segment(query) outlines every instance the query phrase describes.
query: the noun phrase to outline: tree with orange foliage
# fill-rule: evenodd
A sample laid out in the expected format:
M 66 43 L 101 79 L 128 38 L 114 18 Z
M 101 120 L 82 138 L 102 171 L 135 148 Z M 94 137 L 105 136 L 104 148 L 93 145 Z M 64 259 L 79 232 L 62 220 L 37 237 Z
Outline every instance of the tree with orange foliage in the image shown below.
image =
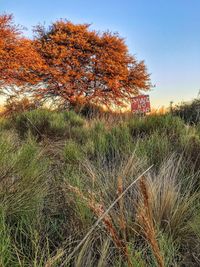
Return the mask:
M 0 21 L 0 92 L 11 89 L 16 95 L 19 91 L 25 93 L 32 94 L 40 99 L 44 99 L 50 97 L 62 99 L 67 103 L 75 103 L 79 102 L 110 105 L 111 103 L 118 104 L 122 104 L 134 95 L 138 94 L 142 90 L 147 90 L 151 87 L 150 79 L 143 61 L 139 62 L 134 57 L 129 54 L 128 49 L 123 39 L 116 34 L 105 32 L 101 34 L 95 31 L 91 31 L 88 24 L 80 24 L 76 25 L 68 21 L 61 20 L 54 23 L 47 29 L 38 25 L 35 30 L 36 36 L 33 41 L 22 36 L 20 28 L 14 24 L 12 15 L 1 15 Z M 28 90 L 18 90 L 24 86 Z
M 45 84 L 39 90 L 35 90 L 36 95 L 43 97 L 58 97 L 69 103 L 73 103 L 81 101 L 109 105 L 112 103 L 120 105 L 133 96 L 139 94 L 141 90 L 149 90 L 151 85 L 149 75 L 147 72 L 146 67 L 143 61 L 139 62 L 134 57 L 129 54 L 128 49 L 123 39 L 116 34 L 105 32 L 101 34 L 95 31 L 90 30 L 88 24 L 80 24 L 76 25 L 68 21 L 61 20 L 54 23 L 47 29 L 41 26 L 37 26 L 35 30 L 35 37 L 34 44 L 38 52 L 41 56 L 47 66 L 48 71 L 39 74 Z
M 34 47 L 32 41 L 23 37 L 21 33 L 21 29 L 13 23 L 13 15 L 1 15 L 0 18 L 0 93 L 8 91 L 16 94 L 19 90 L 18 86 L 22 86 L 24 85 L 28 86 L 37 84 L 41 81 L 40 74 L 41 71 L 44 72 L 45 68 L 44 62 Z

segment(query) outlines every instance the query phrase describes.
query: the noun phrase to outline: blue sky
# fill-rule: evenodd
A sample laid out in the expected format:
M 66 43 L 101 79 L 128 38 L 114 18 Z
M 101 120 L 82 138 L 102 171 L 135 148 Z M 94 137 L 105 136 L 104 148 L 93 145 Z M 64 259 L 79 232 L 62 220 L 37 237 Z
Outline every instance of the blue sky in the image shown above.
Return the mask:
M 66 18 L 75 23 L 92 23 L 92 28 L 102 31 L 108 29 L 114 32 L 118 32 L 125 39 L 131 53 L 135 55 L 139 60 L 144 59 L 151 75 L 152 83 L 156 85 L 150 93 L 151 101 L 154 107 L 159 107 L 163 105 L 168 106 L 171 100 L 176 103 L 189 100 L 196 97 L 200 88 L 200 0 L 125 0 L 121 1 L 107 0 L 50 0 L 0 0 L 0 13 L 14 13 L 16 23 L 22 24 L 29 29 L 24 33 L 31 37 L 31 27 L 37 24 L 45 22 L 46 25 L 60 18 Z

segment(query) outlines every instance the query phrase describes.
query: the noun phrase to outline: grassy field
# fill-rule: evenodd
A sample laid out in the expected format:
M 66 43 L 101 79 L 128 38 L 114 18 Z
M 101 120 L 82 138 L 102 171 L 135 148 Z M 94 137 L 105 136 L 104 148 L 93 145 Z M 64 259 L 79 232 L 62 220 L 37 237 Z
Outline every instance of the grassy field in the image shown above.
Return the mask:
M 100 266 L 132 267 L 161 266 L 200 266 L 200 197 L 200 128 L 198 124 L 187 125 L 181 118 L 170 115 L 153 115 L 141 118 L 125 115 L 105 115 L 86 118 L 72 111 L 62 112 L 43 110 L 33 110 L 0 119 L 0 266 L 5 267 L 19 266 L 50 267 L 74 266 L 79 267 Z

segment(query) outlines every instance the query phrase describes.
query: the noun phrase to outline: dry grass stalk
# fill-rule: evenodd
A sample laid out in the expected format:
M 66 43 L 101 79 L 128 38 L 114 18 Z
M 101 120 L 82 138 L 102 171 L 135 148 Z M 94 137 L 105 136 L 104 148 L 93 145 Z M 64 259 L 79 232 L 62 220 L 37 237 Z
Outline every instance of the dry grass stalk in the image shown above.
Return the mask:
M 56 254 L 56 255 L 49 259 L 46 263 L 44 267 L 50 267 L 58 261 L 64 254 L 64 250 L 63 249 L 59 249 Z
M 143 199 L 142 203 L 140 205 L 138 212 L 138 219 L 140 224 L 143 228 L 144 234 L 146 238 L 150 244 L 155 257 L 157 261 L 159 267 L 164 267 L 164 261 L 156 238 L 156 234 L 154 226 L 152 213 L 150 201 L 150 194 L 148 191 L 147 185 L 143 176 L 139 181 L 139 185 Z
M 115 245 L 124 256 L 128 264 L 128 266 L 132 267 L 127 247 L 124 243 L 120 238 L 116 229 L 114 225 L 111 217 L 107 214 L 107 215 L 103 217 L 102 222 L 104 225 L 108 233 L 111 237 Z M 104 205 L 97 202 L 96 201 L 94 197 L 94 195 L 89 193 L 89 198 L 85 197 L 81 191 L 76 187 L 74 187 L 70 185 L 68 185 L 68 188 L 86 202 L 87 206 L 95 213 L 98 218 L 100 218 L 105 212 L 105 210 Z
M 122 231 L 123 237 L 125 242 L 126 240 L 127 242 L 126 233 L 126 222 L 124 214 L 124 201 L 122 197 L 119 201 L 119 208 L 120 212 L 119 217 L 119 224 Z M 122 176 L 119 176 L 118 179 L 117 195 L 120 196 L 123 191 L 123 180 Z
M 98 179 L 97 178 L 94 169 L 93 171 L 93 166 L 91 165 L 89 161 L 85 160 L 82 164 L 85 169 L 87 172 L 89 176 L 92 180 L 92 187 L 94 188 L 95 183 Z
M 60 266 L 61 267 L 65 266 L 70 260 L 73 256 L 78 250 L 85 242 L 88 238 L 90 235 L 104 218 L 105 217 L 109 214 L 110 211 L 119 201 L 130 189 L 134 185 L 154 166 L 152 164 L 149 168 L 148 168 L 140 175 L 130 184 L 124 190 L 112 203 L 105 211 L 97 220 L 84 237 L 74 249 L 68 257 L 64 261 Z

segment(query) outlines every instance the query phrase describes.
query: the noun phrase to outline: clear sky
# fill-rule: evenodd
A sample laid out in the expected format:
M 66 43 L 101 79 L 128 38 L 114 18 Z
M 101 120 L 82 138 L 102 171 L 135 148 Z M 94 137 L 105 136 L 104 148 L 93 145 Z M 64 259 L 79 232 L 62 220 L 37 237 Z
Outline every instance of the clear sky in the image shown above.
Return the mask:
M 0 0 L 0 13 L 14 13 L 16 23 L 26 26 L 29 29 L 24 33 L 28 36 L 31 36 L 31 30 L 34 25 L 45 22 L 46 25 L 60 18 L 66 18 L 75 23 L 92 23 L 92 28 L 103 31 L 108 29 L 114 32 L 118 32 L 125 39 L 131 53 L 135 55 L 139 60 L 144 59 L 151 75 L 152 83 L 156 85 L 150 93 L 151 101 L 154 107 L 158 107 L 164 105 L 168 106 L 171 100 L 176 103 L 189 100 L 196 97 L 200 88 L 200 0 L 114 0 L 29 0 Z

